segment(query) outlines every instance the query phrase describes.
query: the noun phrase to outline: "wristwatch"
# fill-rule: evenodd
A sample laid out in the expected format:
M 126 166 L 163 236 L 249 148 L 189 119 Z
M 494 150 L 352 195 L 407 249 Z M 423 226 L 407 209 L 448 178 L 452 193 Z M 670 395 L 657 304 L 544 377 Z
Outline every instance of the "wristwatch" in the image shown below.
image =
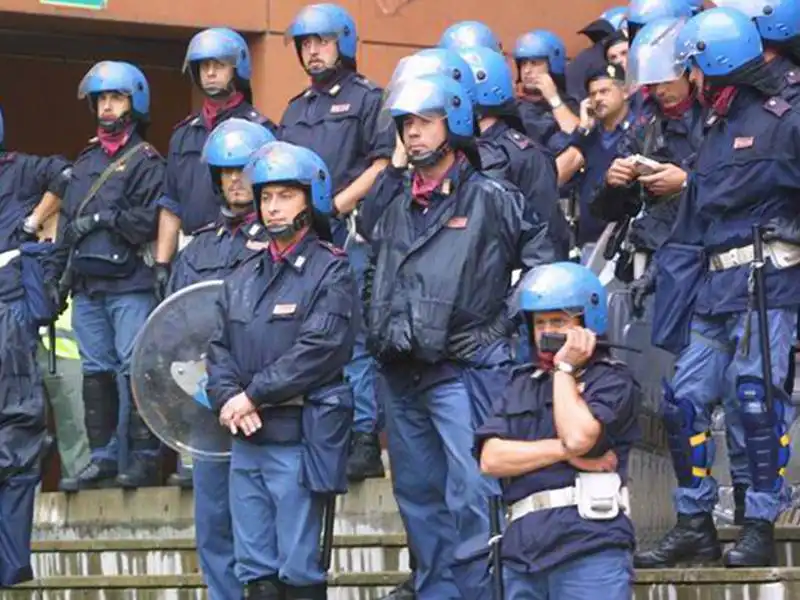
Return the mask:
M 554 110 L 560 108 L 564 104 L 562 98 L 561 100 L 560 96 L 557 95 L 547 100 L 550 105 L 552 110 Z
M 569 375 L 574 375 L 576 370 L 574 366 L 564 361 L 560 361 L 554 364 L 556 370 L 563 372 Z

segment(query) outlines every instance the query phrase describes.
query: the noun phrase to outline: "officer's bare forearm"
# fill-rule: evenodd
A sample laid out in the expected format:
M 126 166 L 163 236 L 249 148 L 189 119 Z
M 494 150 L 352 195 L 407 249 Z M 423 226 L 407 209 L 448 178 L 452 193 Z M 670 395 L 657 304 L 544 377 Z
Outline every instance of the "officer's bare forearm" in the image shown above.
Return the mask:
M 163 263 L 169 263 L 172 259 L 176 251 L 181 221 L 179 217 L 166 209 L 160 209 L 158 217 L 158 231 L 155 258 L 156 262 Z
M 390 162 L 386 159 L 377 159 L 355 180 L 347 187 L 336 195 L 335 201 L 337 211 L 341 214 L 347 214 L 353 211 L 361 200 L 367 195 L 375 182 L 378 176 L 386 167 Z
M 41 226 L 46 221 L 54 215 L 59 212 L 61 204 L 61 198 L 52 192 L 49 191 L 44 193 L 40 201 L 31 213 L 31 215 L 37 225 Z
M 557 370 L 554 374 L 553 395 L 554 399 L 553 406 L 555 427 L 559 438 L 570 453 L 580 456 L 590 451 L 595 445 L 602 431 L 602 426 L 595 418 L 581 395 L 576 381 L 571 375 Z
M 532 472 L 572 458 L 559 439 L 551 439 L 532 441 L 509 440 L 498 438 L 491 438 L 484 443 L 480 456 L 480 468 L 484 474 L 494 477 L 512 477 Z
M 564 102 L 560 106 L 552 111 L 554 117 L 561 130 L 562 131 L 567 134 L 571 134 L 576 129 L 580 123 L 579 117 L 575 115 Z
M 565 184 L 584 166 L 585 161 L 583 155 L 577 148 L 569 147 L 556 157 L 559 187 Z

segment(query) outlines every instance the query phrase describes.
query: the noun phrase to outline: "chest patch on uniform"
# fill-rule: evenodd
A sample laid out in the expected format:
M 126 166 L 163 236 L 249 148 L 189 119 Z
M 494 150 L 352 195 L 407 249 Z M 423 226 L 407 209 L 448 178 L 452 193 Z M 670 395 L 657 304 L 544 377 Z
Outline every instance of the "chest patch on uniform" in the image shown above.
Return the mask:
M 295 259 L 294 264 L 295 268 L 300 269 L 305 264 L 306 260 L 305 256 L 300 255 L 302 256 L 299 256 Z
M 331 114 L 340 114 L 345 113 L 349 111 L 351 107 L 351 103 L 347 103 L 343 104 L 335 104 L 331 106 L 330 111 Z
M 445 227 L 451 229 L 466 229 L 468 222 L 468 217 L 453 217 L 446 222 Z
M 733 149 L 742 149 L 751 148 L 754 144 L 754 137 L 738 137 L 734 139 Z
M 298 305 L 291 303 L 293 304 L 276 304 L 273 310 L 273 315 L 280 316 L 293 315 L 296 311 Z

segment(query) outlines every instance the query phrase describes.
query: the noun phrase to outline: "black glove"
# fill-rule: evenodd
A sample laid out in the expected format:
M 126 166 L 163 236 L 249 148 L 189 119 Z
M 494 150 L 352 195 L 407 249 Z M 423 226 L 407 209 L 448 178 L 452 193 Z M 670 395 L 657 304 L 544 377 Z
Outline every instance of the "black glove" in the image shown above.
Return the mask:
M 472 360 L 480 350 L 505 337 L 509 337 L 513 330 L 514 324 L 503 312 L 493 321 L 487 325 L 465 332 L 454 334 L 448 339 L 447 350 L 447 355 L 454 359 L 467 362 Z
M 800 219 L 791 219 L 784 217 L 776 217 L 769 220 L 762 228 L 762 239 L 767 242 L 777 240 L 791 244 L 800 245 Z
M 154 268 L 154 294 L 156 299 L 159 303 L 163 301 L 166 295 L 167 286 L 169 281 L 171 271 L 171 267 L 169 263 L 155 263 Z
M 631 283 L 629 287 L 631 295 L 631 303 L 634 315 L 641 315 L 643 311 L 645 299 L 655 291 L 656 271 L 654 265 L 651 265 L 642 276 Z
M 92 215 L 79 217 L 67 224 L 64 235 L 65 242 L 69 245 L 73 245 L 81 240 L 94 230 L 108 225 L 98 212 Z
M 69 293 L 69 289 L 65 290 L 61 288 L 58 282 L 50 281 L 45 282 L 45 293 L 55 309 L 57 316 L 63 313 L 67 307 L 67 300 Z

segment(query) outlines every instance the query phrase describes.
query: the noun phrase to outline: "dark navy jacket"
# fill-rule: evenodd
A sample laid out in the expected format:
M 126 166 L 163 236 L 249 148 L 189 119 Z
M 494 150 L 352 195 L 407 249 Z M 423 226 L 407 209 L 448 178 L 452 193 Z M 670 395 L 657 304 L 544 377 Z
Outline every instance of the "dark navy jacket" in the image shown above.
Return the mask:
M 635 542 L 633 524 L 622 512 L 614 520 L 592 521 L 580 518 L 576 506 L 535 511 L 511 523 L 503 534 L 502 553 L 510 567 L 525 572 L 543 572 L 573 559 L 609 548 L 633 549 Z M 641 435 L 638 424 L 639 389 L 630 371 L 624 364 L 601 359 L 589 365 L 578 377 L 583 390 L 582 395 L 594 417 L 603 425 L 602 438 L 586 456 L 596 458 L 612 449 L 618 457 L 618 473 L 626 485 L 630 451 Z M 516 369 L 502 399 L 493 406 L 492 414 L 476 432 L 476 452 L 479 457 L 484 442 L 493 438 L 527 441 L 558 439 L 553 413 L 553 384 L 551 375 L 530 364 Z M 503 497 L 507 506 L 537 492 L 573 486 L 578 470 L 566 461 L 527 474 L 503 480 Z
M 544 226 L 524 220 L 525 199 L 516 187 L 478 172 L 462 158 L 433 195 L 426 209 L 411 200 L 411 171 L 387 167 L 360 208 L 360 229 L 371 244 L 376 267 L 368 316 L 368 347 L 382 363 L 417 361 L 424 364 L 435 364 L 447 359 L 447 343 L 450 336 L 486 326 L 505 311 L 512 270 L 519 268 L 529 269 L 554 260 L 554 251 Z
M 184 233 L 191 234 L 200 228 L 215 221 L 219 213 L 220 205 L 219 198 L 214 190 L 208 166 L 200 161 L 203 146 L 210 132 L 207 128 L 201 114 L 192 114 L 177 125 L 170 139 L 163 195 L 158 201 L 158 206 L 166 209 L 181 218 L 181 227 Z M 262 124 L 273 134 L 277 134 L 277 127 L 273 122 L 256 111 L 249 103 L 244 102 L 219 115 L 216 120 L 216 125 L 230 118 L 240 118 Z
M 529 137 L 546 148 L 555 156 L 564 151 L 569 145 L 570 135 L 562 131 L 553 114 L 552 109 L 546 101 L 535 102 L 525 98 L 519 98 L 516 103 L 526 132 Z M 579 104 L 570 97 L 562 101 L 577 115 L 579 111 Z
M 605 222 L 591 215 L 590 206 L 598 187 L 602 186 L 608 169 L 616 158 L 629 156 L 633 153 L 629 143 L 628 130 L 632 128 L 635 121 L 633 111 L 629 110 L 627 115 L 614 131 L 606 131 L 601 124 L 597 124 L 585 138 L 579 141 L 579 145 L 585 160 L 585 165 L 582 172 L 576 176 L 577 190 L 580 213 L 578 228 L 578 245 L 596 241 L 606 226 Z
M 164 177 L 164 160 L 149 143 L 140 149 L 109 177 L 79 215 L 77 211 L 94 183 L 109 165 L 135 145 L 143 141 L 135 131 L 124 146 L 111 158 L 95 139 L 74 162 L 71 179 L 62 204 L 63 225 L 79 217 L 99 213 L 111 221 L 111 229 L 97 229 L 82 239 L 72 251 L 74 264 L 76 253 L 102 257 L 112 264 L 118 262 L 116 257 L 130 253 L 136 255 L 133 272 L 103 278 L 85 275 L 73 268 L 73 293 L 79 294 L 140 292 L 153 290 L 153 272 L 144 259 L 148 244 L 156 238 L 156 201 L 161 196 Z M 62 245 L 59 250 L 65 264 L 70 249 Z
M 639 250 L 655 251 L 670 236 L 680 201 L 680 193 L 667 197 L 650 196 L 642 185 L 635 181 L 631 185 L 623 187 L 610 186 L 604 181 L 591 202 L 590 209 L 594 216 L 608 222 L 636 217 L 631 223 L 629 237 L 631 243 Z M 702 141 L 704 109 L 697 103 L 679 119 L 664 117 L 653 98 L 646 101 L 647 108 L 641 113 L 634 126 L 627 131 L 629 149 L 632 154 L 640 154 L 659 162 L 675 164 L 688 172 L 692 169 L 697 151 Z M 637 217 L 644 205 L 645 212 Z
M 703 247 L 707 256 L 752 244 L 752 225 L 766 223 L 774 217 L 795 218 L 798 210 L 797 198 L 800 193 L 800 113 L 781 95 L 769 99 L 752 88 L 740 88 L 725 118 L 712 114 L 706 121 L 705 138 L 698 153 L 693 174 L 682 202 L 670 242 Z M 749 264 L 721 271 L 706 273 L 698 290 L 695 312 L 708 315 L 745 311 L 748 305 L 747 285 Z M 800 267 L 778 270 L 768 261 L 765 270 L 769 308 L 791 307 L 800 304 Z M 792 94 L 787 87 L 783 93 Z
M 377 159 L 391 157 L 395 143 L 395 130 L 393 126 L 381 129 L 377 124 L 382 105 L 382 90 L 359 74 L 345 71 L 338 79 L 322 88 L 310 87 L 290 100 L 281 120 L 281 140 L 314 150 L 323 160 L 330 170 L 335 194 L 347 187 L 356 179 Z
M 70 165 L 63 157 L 38 157 L 15 152 L 2 152 L 0 156 L 0 253 L 16 249 L 24 241 L 20 236 L 22 222 L 31 212 L 41 199 L 43 194 L 48 191 L 63 199 L 70 176 Z M 0 269 L 0 301 L 7 302 L 20 298 L 23 294 L 19 259 L 15 260 Z
M 300 439 L 301 406 L 279 406 L 299 396 L 305 396 L 328 384 L 342 381 L 344 366 L 350 361 L 359 322 L 355 279 L 344 252 L 318 239 L 315 233 L 309 233 L 277 263 L 267 250 L 250 259 L 226 279 L 218 304 L 218 327 L 209 345 L 207 364 L 209 397 L 218 411 L 230 398 L 243 391 L 267 415 L 262 430 L 247 439 L 255 444 L 290 442 Z
M 263 225 L 251 219 L 232 227 L 227 218 L 220 216 L 216 223 L 200 229 L 189 244 L 180 252 L 173 263 L 171 275 L 166 292 L 171 294 L 183 288 L 199 282 L 217 279 L 224 279 L 242 264 L 256 254 L 258 250 L 248 247 L 249 241 L 268 242 L 266 231 Z
M 557 260 L 566 260 L 569 250 L 569 234 L 568 225 L 558 202 L 558 176 L 554 158 L 551 153 L 527 136 L 513 129 L 503 121 L 499 121 L 484 132 L 478 140 L 478 147 L 480 152 L 482 172 L 505 179 L 520 189 L 527 200 L 525 218 L 530 222 L 541 222 L 547 224 L 548 233 L 556 251 Z

